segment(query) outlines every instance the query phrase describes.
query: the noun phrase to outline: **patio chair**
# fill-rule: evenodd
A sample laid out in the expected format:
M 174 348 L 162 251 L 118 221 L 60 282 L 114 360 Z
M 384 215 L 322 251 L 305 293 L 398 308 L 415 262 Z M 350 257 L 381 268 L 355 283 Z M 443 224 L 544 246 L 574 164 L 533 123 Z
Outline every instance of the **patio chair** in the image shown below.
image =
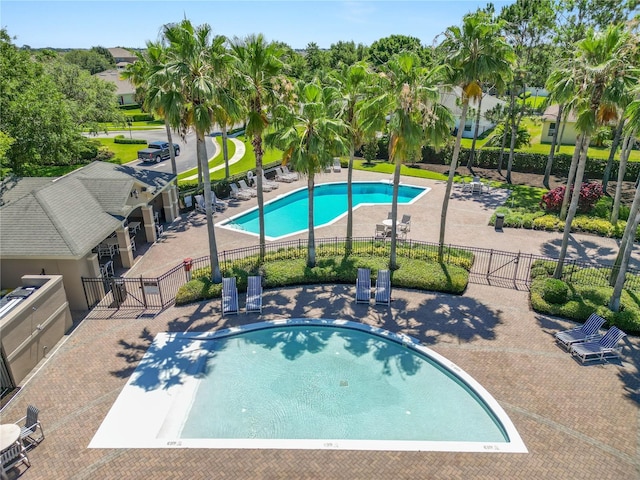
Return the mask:
M 262 179 L 263 189 L 265 188 L 265 184 L 266 185 L 272 190 L 278 189 L 279 188 L 279 184 L 276 182 L 269 180 L 265 177 L 264 173 L 263 171 Z
M 621 352 L 622 347 L 617 344 L 627 335 L 622 331 L 613 325 L 598 341 L 589 341 L 581 343 L 576 343 L 571 346 L 571 353 L 579 358 L 583 362 L 593 360 L 603 360 L 614 357 L 619 357 Z
M 599 340 L 602 336 L 598 332 L 606 320 L 593 312 L 583 325 L 575 328 L 563 331 L 557 332 L 555 336 L 556 341 L 567 350 L 569 350 L 572 344 L 582 342 Z
M 276 175 L 275 179 L 281 182 L 290 183 L 296 180 L 292 175 L 288 175 L 284 173 L 281 167 L 275 167 Z
M 298 178 L 298 174 L 294 172 L 289 171 L 288 167 L 287 165 L 283 165 L 282 168 L 283 173 L 286 175 L 290 176 L 293 180 L 297 180 Z
M 238 184 L 241 192 L 247 192 L 253 197 L 257 196 L 257 191 L 253 188 L 249 187 L 244 179 L 238 180 Z
M 236 284 L 236 277 L 223 277 L 222 286 L 222 314 L 239 314 L 238 299 L 238 292 Z
M 371 290 L 370 269 L 362 268 L 358 268 L 356 283 L 356 303 L 369 303 L 371 296 Z
M 235 183 L 231 183 L 230 185 L 231 191 L 231 197 L 237 199 L 243 200 L 247 200 L 251 199 L 252 195 L 248 192 L 244 191 L 241 191 Z
M 219 211 L 223 211 L 228 207 L 227 203 L 217 198 L 217 197 L 213 191 L 211 192 L 212 196 L 212 203 L 213 209 Z
M 340 159 L 338 158 L 334 158 L 333 161 L 333 171 L 336 172 L 341 172 L 341 166 Z
M 390 270 L 378 270 L 375 288 L 375 303 L 378 304 L 390 305 L 391 297 L 391 291 Z
M 262 313 L 262 276 L 248 276 L 248 285 L 246 299 L 246 313 L 253 312 L 257 312 Z
M 206 207 L 203 195 L 195 195 L 194 199 L 195 201 L 195 208 L 197 212 L 204 213 L 206 214 Z
M 188 195 L 184 196 L 184 203 L 185 209 L 189 210 L 193 209 L 194 205 L 193 204 L 193 196 L 191 195 Z
M 7 473 L 10 470 L 21 463 L 24 463 L 28 468 L 31 466 L 24 446 L 19 443 L 15 443 L 1 453 L 0 458 L 0 462 L 2 466 L 2 479 L 8 478 Z
M 33 445 L 37 445 L 45 438 L 43 429 L 41 423 L 38 419 L 39 409 L 32 405 L 28 405 L 26 415 L 17 421 L 16 424 L 24 423 L 21 427 L 20 439 L 23 443 L 27 441 Z M 34 436 L 39 429 L 40 435 L 37 437 Z
M 115 249 L 113 245 L 111 245 L 102 243 L 98 245 L 98 255 L 99 259 L 105 256 L 109 256 L 112 259 L 115 254 Z
M 382 224 L 376 224 L 375 231 L 375 239 L 386 239 L 388 235 L 388 230 L 386 225 Z

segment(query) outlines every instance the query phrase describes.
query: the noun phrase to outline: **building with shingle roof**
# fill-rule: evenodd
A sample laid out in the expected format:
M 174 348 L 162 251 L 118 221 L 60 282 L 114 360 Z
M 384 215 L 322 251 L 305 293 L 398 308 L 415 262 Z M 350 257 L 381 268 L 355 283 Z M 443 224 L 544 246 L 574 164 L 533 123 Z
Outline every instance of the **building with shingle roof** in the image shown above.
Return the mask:
M 60 178 L 9 178 L 0 183 L 0 242 L 1 288 L 11 288 L 21 284 L 19 279 L 25 274 L 63 274 L 65 287 L 72 308 L 87 308 L 82 288 L 81 277 L 99 277 L 101 259 L 96 252 L 97 246 L 114 234 L 119 251 L 115 259 L 123 268 L 131 267 L 134 261 L 135 241 L 131 240 L 127 227 L 128 222 L 133 221 L 142 226 L 142 239 L 151 242 L 156 240 L 155 216 L 170 222 L 177 216 L 177 193 L 173 182 L 176 177 L 172 174 L 102 162 L 94 162 Z

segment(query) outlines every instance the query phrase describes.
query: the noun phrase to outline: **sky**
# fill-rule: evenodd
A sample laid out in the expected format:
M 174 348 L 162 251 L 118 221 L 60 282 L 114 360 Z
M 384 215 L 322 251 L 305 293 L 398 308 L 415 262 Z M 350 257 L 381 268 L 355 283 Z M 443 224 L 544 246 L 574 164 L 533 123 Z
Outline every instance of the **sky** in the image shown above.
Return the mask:
M 90 48 L 94 46 L 136 48 L 144 48 L 146 41 L 156 41 L 163 24 L 179 22 L 186 17 L 195 25 L 209 23 L 214 32 L 231 38 L 261 33 L 269 40 L 283 41 L 296 49 L 304 48 L 313 41 L 321 48 L 327 48 L 339 41 L 352 41 L 368 45 L 381 38 L 394 34 L 399 34 L 417 37 L 426 45 L 431 45 L 437 36 L 452 25 L 459 25 L 464 14 L 485 6 L 488 2 L 475 0 L 353 1 L 325 0 L 256 1 L 240 0 L 230 1 L 110 0 L 58 1 L 0 0 L 0 24 L 14 40 L 14 45 L 35 48 Z M 515 1 L 493 1 L 498 13 L 503 6 Z

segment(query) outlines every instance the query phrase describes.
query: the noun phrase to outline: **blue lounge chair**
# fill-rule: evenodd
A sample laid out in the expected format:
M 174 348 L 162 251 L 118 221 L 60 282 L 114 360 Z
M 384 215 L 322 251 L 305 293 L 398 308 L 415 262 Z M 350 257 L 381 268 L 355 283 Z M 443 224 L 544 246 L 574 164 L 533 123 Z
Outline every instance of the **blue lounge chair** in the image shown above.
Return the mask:
M 573 344 L 571 348 L 571 353 L 579 358 L 583 362 L 593 360 L 604 360 L 611 357 L 619 357 L 622 347 L 617 345 L 621 339 L 625 337 L 625 333 L 613 325 L 602 338 L 597 341 L 591 341 Z
M 253 312 L 258 312 L 262 313 L 262 276 L 248 276 L 248 285 L 246 299 L 246 313 Z
M 356 281 L 356 303 L 369 303 L 371 296 L 371 290 L 370 269 L 363 268 L 359 268 Z
M 579 327 L 555 333 L 556 341 L 566 349 L 569 350 L 572 344 L 587 341 L 595 341 L 602 337 L 598 332 L 601 327 L 605 323 L 605 319 L 593 312 L 584 324 Z
M 391 297 L 391 291 L 390 270 L 378 270 L 375 288 L 375 304 L 381 304 L 390 305 Z
M 239 310 L 238 305 L 238 292 L 236 284 L 236 277 L 224 277 L 222 285 L 222 314 L 238 314 Z

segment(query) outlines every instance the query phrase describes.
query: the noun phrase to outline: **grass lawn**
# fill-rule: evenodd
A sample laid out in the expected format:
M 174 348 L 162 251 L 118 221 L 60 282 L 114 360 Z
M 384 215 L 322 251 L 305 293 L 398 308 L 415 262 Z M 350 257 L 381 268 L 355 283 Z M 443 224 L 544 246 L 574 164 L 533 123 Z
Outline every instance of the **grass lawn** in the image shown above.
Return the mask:
M 113 138 L 107 138 L 104 137 L 100 138 L 96 138 L 102 146 L 107 148 L 115 154 L 112 160 L 115 163 L 124 164 L 137 159 L 137 154 L 138 150 L 145 148 L 145 145 L 139 144 L 125 144 L 115 143 Z
M 392 175 L 395 167 L 393 163 L 383 161 L 379 161 L 369 164 L 362 160 L 354 159 L 354 169 L 387 174 Z M 439 173 L 415 167 L 412 168 L 410 164 L 401 166 L 401 174 L 403 175 L 436 180 L 447 180 L 447 176 Z M 460 180 L 462 177 L 456 176 L 456 180 Z

